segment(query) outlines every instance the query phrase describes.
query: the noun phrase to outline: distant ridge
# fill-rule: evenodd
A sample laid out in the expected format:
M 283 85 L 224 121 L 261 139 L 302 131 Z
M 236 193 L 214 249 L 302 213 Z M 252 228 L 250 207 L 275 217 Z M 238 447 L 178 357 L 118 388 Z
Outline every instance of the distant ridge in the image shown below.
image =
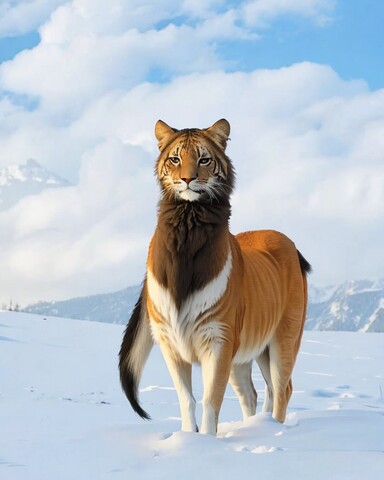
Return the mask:
M 42 315 L 96 321 L 106 323 L 125 324 L 127 321 L 141 290 L 141 286 L 133 286 L 113 293 L 105 294 L 101 294 L 84 297 L 80 297 L 62 301 L 40 302 L 29 306 L 23 309 L 24 312 L 33 313 Z
M 0 169 L 0 211 L 5 210 L 16 204 L 25 197 L 31 195 L 35 195 L 41 192 L 45 189 L 50 188 L 66 187 L 71 185 L 68 181 L 42 167 L 35 159 L 30 159 L 23 165 L 11 165 Z
M 369 332 L 384 332 L 384 279 L 377 281 L 350 281 L 337 286 L 320 287 L 310 286 L 309 291 L 309 302 L 306 326 L 306 330 L 335 330 Z M 113 293 L 89 296 L 54 302 L 41 302 L 27 307 L 22 311 L 49 316 L 56 316 L 89 320 L 112 323 L 125 324 L 129 318 L 140 292 L 141 286 L 135 286 Z
M 376 281 L 365 280 L 357 281 L 348 281 L 337 287 L 326 287 L 321 293 L 321 289 L 311 290 L 310 294 L 311 302 L 309 306 L 306 325 L 306 329 L 311 330 L 335 330 L 369 332 L 384 332 L 384 279 Z M 319 301 L 313 301 L 317 297 Z

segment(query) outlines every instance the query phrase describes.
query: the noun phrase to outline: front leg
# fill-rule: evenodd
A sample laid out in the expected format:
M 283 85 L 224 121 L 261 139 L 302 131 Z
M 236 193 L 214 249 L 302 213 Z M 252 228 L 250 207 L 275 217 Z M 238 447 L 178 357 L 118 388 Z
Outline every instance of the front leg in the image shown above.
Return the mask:
M 178 397 L 180 406 L 182 421 L 182 431 L 191 432 L 198 432 L 195 416 L 195 408 L 196 402 L 193 396 L 192 391 L 191 372 L 192 374 L 192 365 L 186 362 L 173 350 L 166 344 L 164 342 L 160 342 L 160 347 L 165 361 L 173 381 Z
M 201 433 L 205 434 L 216 435 L 218 422 L 219 413 L 230 374 L 233 352 L 233 347 L 232 342 L 226 341 L 213 341 L 209 350 L 201 359 L 204 392 L 203 397 L 203 411 Z

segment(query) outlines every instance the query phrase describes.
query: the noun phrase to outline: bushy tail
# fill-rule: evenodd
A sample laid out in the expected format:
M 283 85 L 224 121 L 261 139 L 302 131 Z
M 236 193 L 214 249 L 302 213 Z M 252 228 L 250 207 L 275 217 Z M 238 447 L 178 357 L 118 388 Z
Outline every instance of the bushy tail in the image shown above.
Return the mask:
M 312 269 L 311 265 L 310 264 L 303 256 L 300 252 L 301 251 L 297 250 L 301 271 L 303 275 L 311 273 Z
M 149 322 L 146 311 L 145 292 L 145 281 L 143 288 L 126 328 L 119 354 L 119 365 L 121 385 L 134 411 L 144 419 L 150 419 L 148 413 L 143 410 L 138 400 L 138 387 L 142 372 L 149 354 L 153 346 L 153 342 Z

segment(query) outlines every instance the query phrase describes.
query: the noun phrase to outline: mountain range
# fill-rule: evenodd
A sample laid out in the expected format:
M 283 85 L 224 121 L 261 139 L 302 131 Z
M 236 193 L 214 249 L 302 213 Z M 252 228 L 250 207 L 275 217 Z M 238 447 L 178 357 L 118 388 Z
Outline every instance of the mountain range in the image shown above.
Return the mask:
M 34 313 L 47 316 L 55 316 L 67 318 L 88 320 L 106 323 L 125 324 L 139 296 L 141 286 L 133 286 L 116 292 L 75 298 L 62 301 L 41 302 L 28 306 L 22 310 L 25 312 Z
M 26 196 L 38 194 L 46 188 L 54 188 L 70 186 L 70 183 L 66 180 L 42 167 L 35 159 L 30 159 L 23 165 L 11 165 L 0 169 L 0 211 L 5 210 L 13 206 Z
M 306 330 L 336 330 L 370 332 L 384 332 L 384 279 L 377 281 L 349 281 L 337 286 L 317 287 L 310 284 L 307 318 L 305 326 Z M 140 286 L 133 286 L 114 293 L 105 294 L 76 298 L 64 301 L 40 302 L 27 307 L 22 311 L 49 316 L 56 316 L 82 319 L 121 324 L 125 324 L 129 318 L 140 292 Z
M 314 287 L 310 287 L 309 292 L 309 302 L 306 325 L 306 329 L 311 330 L 336 330 L 370 332 L 384 332 L 384 279 L 376 281 L 365 280 L 357 281 L 349 281 L 335 287 L 318 288 Z

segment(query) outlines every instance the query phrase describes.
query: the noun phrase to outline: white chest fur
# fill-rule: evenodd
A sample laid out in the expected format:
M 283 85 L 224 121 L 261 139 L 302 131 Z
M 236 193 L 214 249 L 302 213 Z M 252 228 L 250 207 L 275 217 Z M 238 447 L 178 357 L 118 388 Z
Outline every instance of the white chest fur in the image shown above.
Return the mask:
M 215 339 L 220 340 L 223 334 L 220 324 L 217 320 L 213 320 L 200 326 L 196 323 L 196 319 L 216 305 L 225 293 L 232 268 L 232 256 L 230 251 L 225 264 L 219 274 L 202 289 L 191 294 L 184 300 L 178 310 L 169 291 L 158 282 L 152 272 L 148 268 L 147 275 L 147 287 L 150 298 L 163 320 L 162 322 L 151 321 L 152 332 L 155 340 L 158 342 L 164 339 L 169 342 L 171 347 L 178 352 L 185 361 L 191 362 L 200 356 L 195 347 L 200 344 L 205 344 L 207 340 Z

